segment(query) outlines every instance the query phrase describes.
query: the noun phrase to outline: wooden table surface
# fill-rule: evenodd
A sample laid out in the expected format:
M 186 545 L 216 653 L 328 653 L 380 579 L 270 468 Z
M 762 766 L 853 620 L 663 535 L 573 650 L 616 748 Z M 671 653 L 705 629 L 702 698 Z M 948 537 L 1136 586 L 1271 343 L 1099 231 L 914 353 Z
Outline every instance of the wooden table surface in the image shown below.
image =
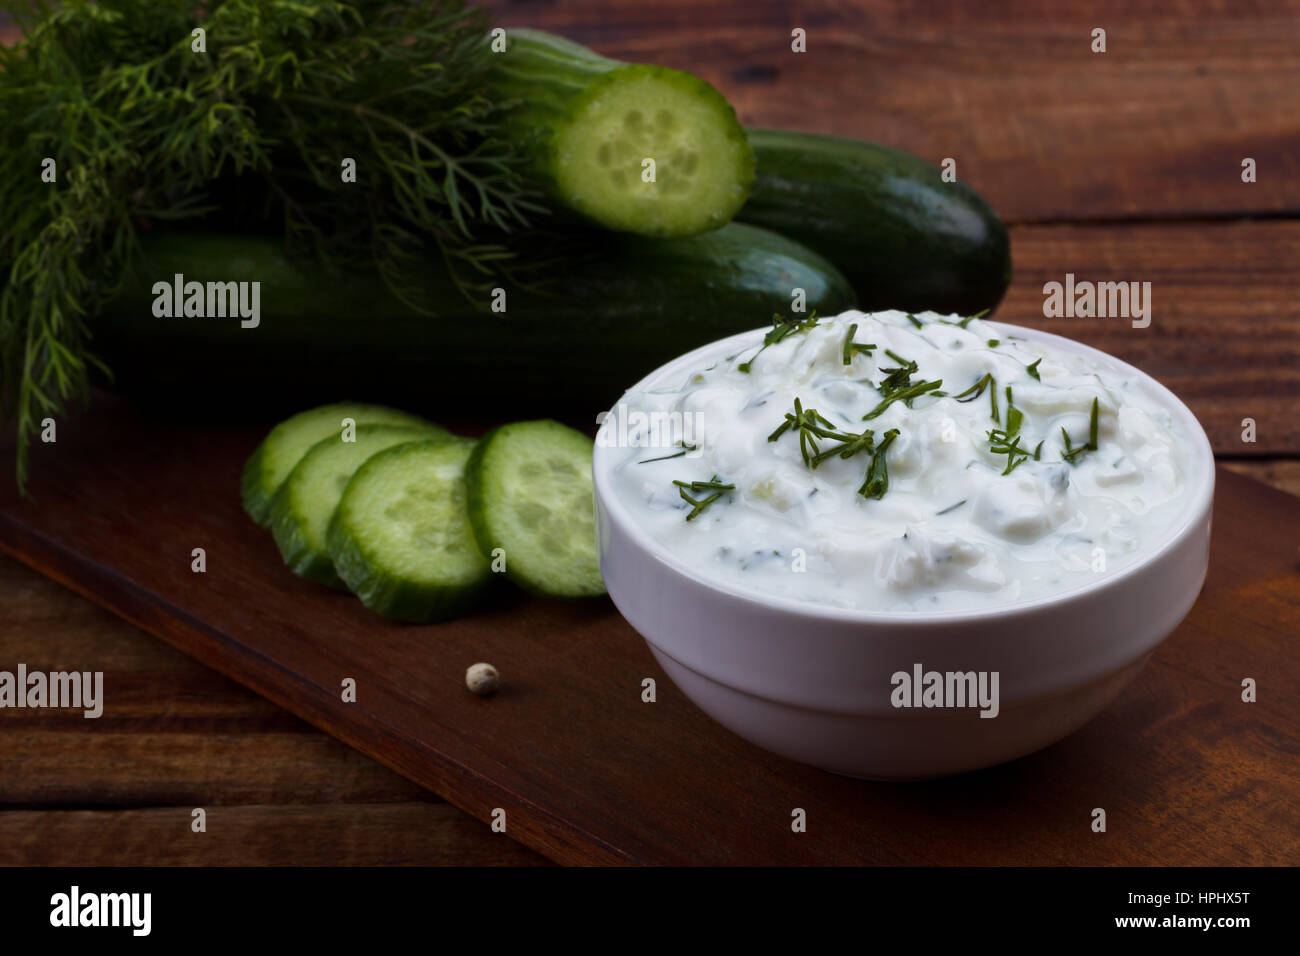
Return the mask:
M 672 0 L 656 4 L 582 0 L 553 4 L 491 2 L 501 24 L 554 28 L 609 55 L 692 69 L 723 89 L 746 122 L 861 136 L 909 149 L 933 161 L 954 157 L 959 175 L 989 198 L 1010 225 L 1017 276 L 998 317 L 1080 337 L 1148 370 L 1189 401 L 1228 467 L 1300 495 L 1300 145 L 1300 2 L 1104 2 L 1075 13 L 1053 3 L 742 2 L 738 0 Z M 29 658 L 37 646 L 48 666 L 112 672 L 116 706 L 101 720 L 9 710 L 0 713 L 0 864 L 542 864 L 546 861 L 369 759 L 8 558 L 0 558 L 0 668 Z M 1138 331 L 1117 320 L 1042 319 L 1042 284 L 1068 272 L 1082 279 L 1152 281 L 1153 326 Z M 197 805 L 223 824 L 182 840 L 175 836 Z M 789 51 L 793 28 L 807 30 L 807 54 Z M 1258 182 L 1242 183 L 1240 165 L 1247 156 L 1257 163 Z M 1107 53 L 1090 52 L 1092 29 L 1106 29 Z M 1256 420 L 1257 442 L 1242 442 L 1243 418 Z

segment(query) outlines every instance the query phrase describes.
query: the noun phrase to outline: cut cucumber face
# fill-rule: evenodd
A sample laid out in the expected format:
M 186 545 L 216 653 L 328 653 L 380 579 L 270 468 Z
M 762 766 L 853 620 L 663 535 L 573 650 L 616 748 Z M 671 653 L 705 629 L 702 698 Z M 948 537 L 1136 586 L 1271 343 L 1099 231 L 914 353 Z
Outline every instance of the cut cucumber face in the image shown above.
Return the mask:
M 336 587 L 342 584 L 329 555 L 327 536 L 329 523 L 351 477 L 370 457 L 397 444 L 426 440 L 448 441 L 452 437 L 438 426 L 418 427 L 391 425 L 357 425 L 353 441 L 341 441 L 341 435 L 330 436 L 314 444 L 293 469 L 273 498 L 270 512 L 270 528 L 285 561 L 294 572 L 309 580 Z
M 470 518 L 481 552 L 491 555 L 496 548 L 504 549 L 505 575 L 529 591 L 556 597 L 586 597 L 605 593 L 598 566 L 591 471 L 593 441 L 581 433 L 551 420 L 510 424 L 493 430 L 480 441 L 467 467 Z
M 364 463 L 349 482 L 328 529 L 329 552 L 342 579 L 367 607 L 391 619 L 421 623 L 447 618 L 470 604 L 491 578 L 490 566 L 475 540 L 466 509 L 465 466 L 476 443 L 458 438 L 450 440 L 402 444 L 377 454 Z
M 307 451 L 318 442 L 329 437 L 342 435 L 343 419 L 350 418 L 358 424 L 390 424 L 429 428 L 438 428 L 417 416 L 395 409 L 377 405 L 353 403 L 335 403 L 304 411 L 275 426 L 248 460 L 243 470 L 241 484 L 243 506 L 253 520 L 263 526 L 268 526 L 272 499 L 293 468 Z
M 746 201 L 754 176 L 753 154 L 744 131 L 727 100 L 705 81 L 688 73 L 657 66 L 634 64 L 616 68 L 594 80 L 571 107 L 569 121 L 554 131 L 552 170 L 557 193 L 571 208 L 608 228 L 656 236 L 684 236 L 717 228 L 727 223 Z

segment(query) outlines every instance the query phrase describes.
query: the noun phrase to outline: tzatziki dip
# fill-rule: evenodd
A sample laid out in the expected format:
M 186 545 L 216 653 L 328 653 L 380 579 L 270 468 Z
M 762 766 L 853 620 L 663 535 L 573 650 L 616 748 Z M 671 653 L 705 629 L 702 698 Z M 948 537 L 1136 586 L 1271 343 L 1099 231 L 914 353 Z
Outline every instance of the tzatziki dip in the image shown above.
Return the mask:
M 700 579 L 734 588 L 838 607 L 902 612 L 988 608 L 1052 595 L 1087 584 L 1139 560 L 1166 540 L 1181 511 L 1190 437 L 1154 391 L 1116 366 L 1036 340 L 975 317 L 851 311 L 832 318 L 778 318 L 764 338 L 660 388 L 628 391 L 605 422 L 596 441 L 619 448 L 619 464 L 611 471 L 614 492 L 636 522 Z

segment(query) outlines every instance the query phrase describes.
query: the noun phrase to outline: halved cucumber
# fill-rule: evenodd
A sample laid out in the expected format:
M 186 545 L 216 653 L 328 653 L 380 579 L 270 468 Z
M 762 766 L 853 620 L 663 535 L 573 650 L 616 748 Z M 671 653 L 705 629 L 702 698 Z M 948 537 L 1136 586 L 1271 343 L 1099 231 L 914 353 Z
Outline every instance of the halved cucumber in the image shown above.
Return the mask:
M 583 434 L 552 420 L 507 424 L 488 433 L 477 445 L 467 469 L 470 517 L 481 551 L 491 555 L 496 548 L 504 548 L 505 574 L 525 589 L 554 597 L 582 597 L 605 593 L 597 559 L 591 467 L 593 441 Z
M 483 79 L 491 96 L 513 105 L 504 118 L 513 141 L 529 160 L 528 172 L 546 187 L 553 203 L 607 228 L 653 236 L 689 236 L 725 225 L 746 201 L 754 178 L 754 153 L 731 105 L 716 89 L 695 75 L 664 67 L 611 60 L 573 42 L 537 30 L 510 29 L 505 53 L 491 56 L 492 68 Z
M 353 441 L 343 441 L 340 436 L 332 436 L 315 443 L 293 469 L 273 498 L 270 511 L 270 528 L 285 561 L 296 574 L 313 581 L 337 587 L 342 584 L 330 558 L 326 537 L 330 520 L 354 472 L 373 455 L 397 444 L 431 439 L 447 441 L 453 437 L 437 426 L 421 427 L 390 425 L 357 425 Z
M 264 527 L 268 524 L 272 499 L 293 468 L 307 451 L 318 442 L 328 437 L 341 434 L 344 419 L 350 418 L 358 424 L 390 424 L 438 428 L 418 416 L 385 406 L 342 402 L 321 406 L 297 414 L 274 427 L 245 464 L 241 478 L 243 507 L 253 520 Z
M 366 606 L 389 618 L 413 622 L 426 622 L 449 617 L 469 604 L 491 577 L 490 564 L 478 547 L 466 511 L 465 467 L 475 443 L 466 439 L 401 444 L 376 455 L 363 464 L 349 482 L 328 529 L 329 552 L 341 578 Z

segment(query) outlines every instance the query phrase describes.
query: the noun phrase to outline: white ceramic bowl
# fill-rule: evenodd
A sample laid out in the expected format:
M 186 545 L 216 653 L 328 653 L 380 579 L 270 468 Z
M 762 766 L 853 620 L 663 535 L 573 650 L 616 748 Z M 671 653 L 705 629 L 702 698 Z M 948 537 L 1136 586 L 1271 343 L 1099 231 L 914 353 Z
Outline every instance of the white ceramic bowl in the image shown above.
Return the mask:
M 601 571 L 612 600 L 681 691 L 715 720 L 753 743 L 789 758 L 847 775 L 896 780 L 942 776 L 998 764 L 1032 752 L 1065 737 L 1099 713 L 1139 671 L 1152 651 L 1173 631 L 1194 604 L 1207 571 L 1215 465 L 1207 437 L 1192 413 L 1169 391 L 1136 368 L 1074 341 L 1027 328 L 990 323 L 1012 333 L 1109 364 L 1124 377 L 1139 380 L 1159 397 L 1191 439 L 1183 516 L 1145 558 L 1094 581 L 1053 596 L 988 609 L 954 612 L 882 612 L 837 608 L 753 593 L 699 577 L 645 531 L 615 494 L 611 472 L 627 453 L 599 435 L 593 465 Z M 918 663 L 928 671 L 999 671 L 1000 714 L 992 719 L 979 717 L 979 709 L 895 708 L 890 704 L 891 675 Z M 677 387 L 691 371 L 761 342 L 763 329 L 711 343 L 660 368 L 635 385 L 636 389 Z

